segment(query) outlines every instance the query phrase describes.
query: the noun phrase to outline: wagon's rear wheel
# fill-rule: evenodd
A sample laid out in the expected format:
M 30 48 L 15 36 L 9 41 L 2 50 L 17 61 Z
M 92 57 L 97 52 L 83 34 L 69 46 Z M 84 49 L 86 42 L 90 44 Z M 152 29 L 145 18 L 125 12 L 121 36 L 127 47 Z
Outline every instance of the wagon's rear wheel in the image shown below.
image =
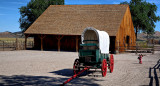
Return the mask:
M 79 65 L 80 65 L 79 59 L 75 59 L 73 66 L 73 73 L 76 74 L 80 71 Z
M 110 66 L 109 70 L 110 68 L 110 73 L 112 73 L 114 68 L 114 58 L 112 53 L 110 56 Z
M 106 59 L 103 59 L 102 64 L 102 68 L 101 69 L 103 78 L 104 76 L 105 78 L 107 71 L 107 63 Z

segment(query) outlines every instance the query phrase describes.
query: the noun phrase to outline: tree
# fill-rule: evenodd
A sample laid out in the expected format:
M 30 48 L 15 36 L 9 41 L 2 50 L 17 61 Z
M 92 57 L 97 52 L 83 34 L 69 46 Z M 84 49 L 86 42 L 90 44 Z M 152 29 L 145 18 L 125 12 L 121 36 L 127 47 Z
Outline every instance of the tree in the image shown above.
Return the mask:
M 152 34 L 154 33 L 155 23 L 155 22 L 160 21 L 160 17 L 155 14 L 157 10 L 157 7 L 154 3 L 150 3 L 143 0 L 131 0 L 130 3 L 126 2 L 126 1 L 119 4 L 128 4 L 130 8 L 131 13 L 134 26 L 136 34 L 136 38 L 137 38 L 137 34 L 139 30 L 140 30 L 148 34 Z
M 19 19 L 20 27 L 22 31 L 22 32 L 26 31 L 29 27 L 42 13 L 51 5 L 64 5 L 64 0 L 32 0 L 26 5 L 28 6 L 22 6 L 20 9 L 19 7 L 20 11 L 20 15 L 21 15 Z

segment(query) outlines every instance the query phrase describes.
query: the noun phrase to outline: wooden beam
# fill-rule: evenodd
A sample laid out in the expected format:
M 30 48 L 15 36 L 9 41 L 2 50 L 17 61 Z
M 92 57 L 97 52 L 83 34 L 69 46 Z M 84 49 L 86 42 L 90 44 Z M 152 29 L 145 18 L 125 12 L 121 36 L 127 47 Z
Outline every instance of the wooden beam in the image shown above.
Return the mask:
M 118 52 L 119 54 L 120 50 L 119 48 L 120 48 L 119 44 L 119 40 L 117 40 L 118 48 Z
M 79 40 L 77 35 L 76 38 L 76 52 L 78 52 L 78 40 Z
M 25 44 L 24 47 L 26 51 L 27 45 L 27 38 L 31 35 L 29 34 L 30 35 L 25 35 Z M 17 48 L 17 43 L 16 44 L 16 50 Z M 16 40 L 17 41 L 17 37 Z
M 61 45 L 60 40 L 64 37 L 59 35 L 56 37 L 58 41 L 58 51 L 60 51 L 60 43 Z
M 27 36 L 25 34 L 25 46 L 24 47 L 26 51 L 27 41 Z M 17 46 L 16 47 L 16 51 L 17 50 Z M 17 42 L 17 39 L 16 37 L 16 41 Z M 16 43 L 16 45 L 17 45 L 17 43 Z
M 40 40 L 41 38 L 41 51 L 43 51 L 43 38 L 41 36 Z
M 41 33 L 40 37 L 41 41 L 41 51 L 43 51 L 43 40 L 46 36 L 47 35 L 42 35 Z
M 16 39 L 15 50 L 18 50 L 19 49 L 18 42 L 18 38 L 16 36 Z M 25 49 L 26 51 L 26 46 L 27 38 L 25 35 Z

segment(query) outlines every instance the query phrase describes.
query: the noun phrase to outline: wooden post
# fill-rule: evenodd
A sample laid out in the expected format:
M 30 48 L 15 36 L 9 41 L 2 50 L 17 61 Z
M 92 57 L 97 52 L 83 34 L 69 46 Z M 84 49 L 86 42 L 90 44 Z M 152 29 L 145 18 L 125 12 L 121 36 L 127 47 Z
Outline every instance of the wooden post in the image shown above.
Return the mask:
M 60 51 L 60 39 L 58 39 L 58 51 Z
M 4 50 L 4 40 L 3 42 L 3 52 Z
M 121 52 L 119 50 L 120 50 L 119 47 L 120 49 L 119 43 L 119 39 L 118 41 L 118 52 L 117 53 Z
M 59 35 L 57 36 L 59 37 L 56 37 L 58 41 L 58 51 L 60 51 L 60 40 L 64 37 Z
M 155 44 L 153 39 L 153 45 L 152 54 L 154 54 L 154 44 Z
M 33 41 L 31 41 L 31 48 L 33 48 Z
M 41 39 L 41 51 L 43 51 L 43 40 L 42 35 L 40 39 Z
M 27 36 L 25 34 L 25 43 L 24 48 L 26 51 L 27 43 Z
M 15 50 L 15 42 L 13 40 L 12 45 L 12 49 Z
M 16 44 L 15 45 L 17 51 L 18 49 L 18 40 L 16 36 Z
M 138 46 L 136 42 L 136 53 L 137 55 Z
M 25 35 L 25 44 L 24 47 L 26 51 L 27 45 L 27 38 L 28 38 L 30 34 L 29 35 Z
M 46 36 L 47 35 L 42 35 L 41 33 L 40 37 L 41 41 L 41 51 L 43 51 L 43 40 Z
M 77 35 L 76 38 L 76 52 L 78 52 L 78 40 L 79 40 Z

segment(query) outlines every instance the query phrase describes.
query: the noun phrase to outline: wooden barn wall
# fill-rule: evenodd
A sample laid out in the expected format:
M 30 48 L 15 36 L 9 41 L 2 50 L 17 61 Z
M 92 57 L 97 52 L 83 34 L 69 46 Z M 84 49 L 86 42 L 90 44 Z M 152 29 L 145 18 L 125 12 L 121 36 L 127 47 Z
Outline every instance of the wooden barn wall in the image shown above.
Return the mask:
M 132 48 L 128 46 L 135 46 L 136 38 L 134 30 L 134 28 L 132 20 L 130 11 L 129 7 L 128 7 L 121 23 L 120 27 L 116 36 L 115 47 L 117 51 L 119 46 L 120 46 L 119 50 L 120 52 L 125 50 L 125 48 Z M 127 39 L 128 41 L 130 43 L 127 43 Z M 129 36 L 129 41 L 128 39 Z
M 69 51 L 76 51 L 76 36 L 63 36 L 63 37 L 60 42 L 61 42 L 60 45 L 61 45 L 60 50 L 64 51 L 62 50 Z M 57 35 L 46 35 L 46 36 L 43 40 L 43 49 L 46 50 L 58 50 L 58 44 Z M 34 44 L 35 42 L 34 46 L 35 44 L 34 48 L 36 49 L 40 49 L 41 47 L 41 40 L 39 36 L 37 35 L 35 35 L 34 38 Z M 78 36 L 79 40 L 78 41 L 80 45 L 80 36 Z

